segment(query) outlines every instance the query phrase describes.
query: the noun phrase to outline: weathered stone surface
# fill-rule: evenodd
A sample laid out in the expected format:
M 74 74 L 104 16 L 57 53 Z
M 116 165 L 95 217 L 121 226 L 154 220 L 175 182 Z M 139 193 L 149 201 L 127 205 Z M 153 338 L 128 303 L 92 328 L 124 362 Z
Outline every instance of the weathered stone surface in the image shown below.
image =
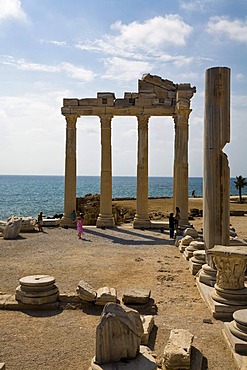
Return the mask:
M 5 239 L 16 239 L 20 232 L 21 228 L 21 218 L 15 217 L 16 216 L 11 216 L 7 221 L 5 224 L 1 223 L 0 231 L 2 232 L 4 240 Z
M 78 285 L 76 290 L 78 295 L 79 296 L 81 300 L 89 302 L 91 302 L 95 301 L 97 294 L 94 290 L 89 284 L 82 280 L 81 280 Z
M 63 293 L 65 294 L 60 294 L 59 296 L 59 300 L 60 302 L 71 303 L 82 303 L 80 297 L 72 293 L 68 294 Z
M 26 276 L 22 278 L 19 279 L 20 284 L 33 287 L 34 286 L 45 286 L 50 285 L 55 283 L 55 278 L 49 275 L 33 275 L 29 276 Z
M 102 313 L 101 318 L 96 330 L 96 349 L 95 364 L 105 364 L 119 361 L 124 358 L 129 360 L 134 359 L 138 356 L 139 350 L 143 333 L 143 325 L 139 313 L 135 310 L 113 303 L 109 303 L 105 305 Z
M 122 300 L 124 304 L 147 304 L 149 300 L 151 292 L 150 290 L 140 289 L 135 289 L 135 288 L 125 292 L 123 295 Z
M 35 218 L 31 217 L 22 217 L 21 222 L 21 230 L 19 231 L 23 232 L 27 231 L 31 231 L 35 230 L 36 224 L 37 223 Z
M 88 370 L 143 370 L 157 370 L 157 366 L 154 358 L 153 357 L 149 348 L 141 345 L 140 348 L 140 352 L 136 358 L 132 360 L 127 363 L 122 362 L 118 362 L 113 364 L 105 364 L 99 365 L 95 363 L 95 359 L 94 357 L 91 363 L 91 368 Z
M 198 238 L 198 232 L 193 228 L 186 228 L 183 233 L 184 236 L 188 235 L 193 237 L 194 238 Z
M 150 334 L 154 326 L 154 316 L 152 315 L 141 315 L 141 317 L 143 328 L 144 331 L 142 336 L 141 343 L 144 345 L 148 345 Z
M 5 364 L 6 363 L 0 363 L 0 370 L 5 370 L 6 369 Z
M 23 298 L 21 297 L 34 298 L 40 298 L 50 296 L 56 294 L 58 294 L 58 289 L 54 284 L 52 288 L 52 289 L 47 290 L 43 291 L 32 291 L 26 292 L 28 291 L 23 291 L 21 286 L 18 286 L 16 289 L 16 297 Z M 16 300 L 20 300 L 22 299 L 18 299 Z
M 105 304 L 109 302 L 113 302 L 116 303 L 117 301 L 117 293 L 115 289 L 113 288 L 106 287 L 102 287 L 97 290 L 97 295 L 95 303 L 96 305 L 100 305 L 104 306 Z
M 18 293 L 17 291 L 15 296 L 17 301 L 19 301 L 26 304 L 35 305 L 41 305 L 51 303 L 58 301 L 58 297 L 59 297 L 58 293 L 56 293 L 52 295 L 41 297 L 33 297 L 35 298 L 25 296 L 21 296 L 19 292 Z
M 183 244 L 181 245 L 187 246 L 194 240 L 192 236 L 188 235 L 184 236 L 180 241 L 180 245 Z
M 5 302 L 12 296 L 9 294 L 1 294 L 0 297 L 0 308 L 4 308 Z
M 167 344 L 164 350 L 163 365 L 163 369 L 169 370 L 172 369 L 190 369 L 191 355 L 191 347 L 193 340 L 193 335 L 186 330 L 182 329 L 175 329 L 171 331 L 170 336 Z

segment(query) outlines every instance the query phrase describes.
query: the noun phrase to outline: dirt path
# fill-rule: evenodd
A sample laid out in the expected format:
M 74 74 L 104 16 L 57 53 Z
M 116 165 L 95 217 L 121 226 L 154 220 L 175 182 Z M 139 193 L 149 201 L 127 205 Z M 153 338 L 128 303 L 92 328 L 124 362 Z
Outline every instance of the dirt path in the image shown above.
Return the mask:
M 188 263 L 169 238 L 168 234 L 149 230 L 143 231 L 135 230 L 130 227 L 121 227 L 111 230 L 103 230 L 87 226 L 84 240 L 78 240 L 74 229 L 46 228 L 44 233 L 23 233 L 18 240 L 12 241 L 0 239 L 0 290 L 4 293 L 14 293 L 20 277 L 36 274 L 48 274 L 56 277 L 56 283 L 61 293 L 74 293 L 81 278 L 97 289 L 103 286 L 116 287 L 119 299 L 126 289 L 133 287 L 150 289 L 157 308 L 155 319 L 156 327 L 152 334 L 150 346 L 154 353 L 161 355 L 167 342 L 171 329 L 180 328 L 189 330 L 194 336 L 194 346 L 205 355 L 210 370 L 236 370 L 230 350 L 226 344 L 221 331 L 223 326 L 223 322 L 212 319 L 213 324 L 202 323 L 204 318 L 212 318 L 209 310 L 200 296 L 195 284 L 195 279 L 188 270 Z M 0 342 L 0 362 L 5 362 L 8 370 L 68 370 L 87 370 L 95 353 L 95 331 L 100 315 L 100 310 L 86 308 L 82 310 L 65 310 L 61 312 L 21 312 L 0 310 L 1 337 Z

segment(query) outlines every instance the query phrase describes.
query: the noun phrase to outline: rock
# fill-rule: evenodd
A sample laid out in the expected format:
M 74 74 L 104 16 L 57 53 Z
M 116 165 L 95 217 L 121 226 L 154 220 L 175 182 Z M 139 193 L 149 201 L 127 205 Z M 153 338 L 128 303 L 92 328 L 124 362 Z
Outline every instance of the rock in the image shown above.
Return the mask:
M 2 223 L 0 231 L 2 232 L 4 240 L 5 239 L 16 239 L 20 232 L 21 228 L 21 220 L 23 219 L 13 216 L 11 216 L 4 225 Z
M 82 280 L 81 280 L 78 285 L 76 291 L 81 300 L 88 302 L 94 302 L 96 299 L 97 294 L 94 290 L 89 284 Z
M 97 290 L 97 295 L 95 303 L 96 305 L 100 305 L 104 306 L 106 304 L 110 302 L 112 302 L 116 303 L 117 301 L 117 293 L 115 289 L 113 288 L 106 287 L 102 287 Z
M 136 288 L 129 290 L 123 294 L 122 300 L 124 304 L 147 304 L 149 300 L 151 292 L 150 290 L 140 289 L 134 289 Z
M 188 235 L 184 236 L 180 241 L 180 245 L 187 246 L 194 240 L 192 236 Z
M 171 331 L 170 336 L 167 344 L 164 350 L 163 365 L 162 364 L 164 370 L 172 369 L 190 369 L 191 355 L 191 347 L 193 340 L 193 335 L 186 330 L 182 329 L 175 329 Z
M 139 313 L 135 310 L 129 308 L 115 303 L 107 303 L 104 308 L 98 325 L 96 331 L 96 349 L 95 364 L 105 364 L 119 361 L 123 359 L 129 360 L 134 359 L 138 356 L 142 337 L 143 335 L 143 325 Z
M 186 228 L 183 233 L 184 236 L 188 235 L 194 238 L 194 239 L 197 238 L 198 238 L 198 232 L 193 228 Z

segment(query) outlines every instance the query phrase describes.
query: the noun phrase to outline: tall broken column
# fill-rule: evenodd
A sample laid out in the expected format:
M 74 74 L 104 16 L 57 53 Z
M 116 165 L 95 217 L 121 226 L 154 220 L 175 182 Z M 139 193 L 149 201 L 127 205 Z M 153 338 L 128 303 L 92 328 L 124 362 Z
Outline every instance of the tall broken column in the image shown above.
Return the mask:
M 222 151 L 226 144 L 230 142 L 230 69 L 226 67 L 217 67 L 206 70 L 205 79 L 205 101 L 204 124 L 204 164 L 203 187 L 203 231 L 206 251 L 214 247 L 214 245 L 230 245 L 230 234 L 229 230 L 230 222 L 230 206 L 229 202 L 230 190 L 230 170 L 227 155 Z M 203 266 L 202 273 L 199 280 L 209 285 L 213 285 L 215 280 L 213 272 L 215 268 L 213 263 L 211 257 L 207 257 L 207 266 Z

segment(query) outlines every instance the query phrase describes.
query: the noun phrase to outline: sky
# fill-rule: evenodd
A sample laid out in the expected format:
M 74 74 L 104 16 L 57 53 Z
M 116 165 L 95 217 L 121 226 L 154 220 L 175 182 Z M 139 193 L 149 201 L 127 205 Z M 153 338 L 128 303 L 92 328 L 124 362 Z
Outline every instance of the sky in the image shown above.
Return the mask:
M 124 92 L 138 92 L 138 80 L 147 72 L 178 83 L 190 83 L 197 91 L 191 101 L 191 111 L 189 123 L 189 177 L 203 176 L 203 139 L 205 71 L 213 67 L 229 67 L 231 71 L 231 139 L 223 151 L 228 155 L 231 177 L 242 176 L 247 178 L 247 121 L 247 0 L 241 0 L 41 0 L 0 0 L 0 175 L 64 175 L 66 122 L 61 113 L 64 98 L 95 98 L 98 92 L 114 92 L 117 98 L 124 98 Z M 115 117 L 112 121 L 112 176 L 135 176 L 137 165 L 137 121 L 135 117 Z M 172 176 L 174 152 L 174 123 L 172 117 L 151 117 L 149 123 L 149 176 Z M 100 123 L 98 117 L 84 116 L 77 119 L 77 175 L 100 175 Z

